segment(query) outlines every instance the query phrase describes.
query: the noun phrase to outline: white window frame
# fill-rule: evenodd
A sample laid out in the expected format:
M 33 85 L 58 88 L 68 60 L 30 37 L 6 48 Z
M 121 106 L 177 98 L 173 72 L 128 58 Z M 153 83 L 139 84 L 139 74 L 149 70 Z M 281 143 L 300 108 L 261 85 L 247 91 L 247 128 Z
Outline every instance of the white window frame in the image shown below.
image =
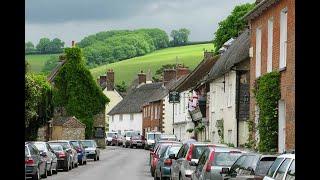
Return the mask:
M 156 105 L 155 110 L 155 119 L 158 119 L 158 107 Z
M 230 84 L 232 83 L 228 84 L 228 93 L 227 97 L 228 95 L 227 100 L 227 106 L 228 108 L 232 106 L 231 104 L 232 102 L 231 103 L 232 99 L 232 84 Z
M 267 72 L 272 72 L 272 59 L 273 55 L 272 57 L 273 49 L 273 17 L 271 17 L 268 21 L 268 39 L 267 56 Z
M 258 27 L 256 30 L 256 45 L 255 49 L 256 48 L 255 61 L 256 67 L 255 65 L 256 77 L 257 78 L 261 76 L 261 53 L 262 37 L 262 31 L 261 27 Z
M 279 68 L 280 70 L 284 69 L 286 67 L 287 53 L 287 19 L 287 11 L 288 13 L 287 6 L 286 8 L 282 9 L 280 15 L 280 51 Z

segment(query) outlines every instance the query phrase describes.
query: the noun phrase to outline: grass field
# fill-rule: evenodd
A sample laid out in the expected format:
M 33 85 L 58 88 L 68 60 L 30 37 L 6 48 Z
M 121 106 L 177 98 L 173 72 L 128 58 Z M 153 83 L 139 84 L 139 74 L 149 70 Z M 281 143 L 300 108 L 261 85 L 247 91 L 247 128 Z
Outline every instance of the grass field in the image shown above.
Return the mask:
M 53 56 L 57 58 L 58 61 L 58 58 L 59 54 L 36 54 L 34 55 L 26 55 L 26 59 L 30 65 L 31 71 L 36 72 L 40 72 L 44 66 L 46 61 L 50 59 L 52 55 Z
M 163 65 L 166 64 L 182 63 L 186 66 L 190 68 L 191 70 L 195 68 L 203 58 L 203 49 L 210 51 L 214 49 L 213 44 L 199 44 L 197 45 L 192 45 L 180 47 L 167 48 L 165 49 L 156 51 L 147 55 L 142 56 L 129 59 L 114 63 L 97 67 L 90 70 L 95 79 L 100 75 L 105 74 L 106 69 L 112 68 L 115 73 L 115 82 L 119 83 L 124 80 L 128 86 L 137 76 L 137 73 L 142 70 L 146 73 L 150 68 L 152 75 Z M 175 58 L 178 57 L 178 60 Z

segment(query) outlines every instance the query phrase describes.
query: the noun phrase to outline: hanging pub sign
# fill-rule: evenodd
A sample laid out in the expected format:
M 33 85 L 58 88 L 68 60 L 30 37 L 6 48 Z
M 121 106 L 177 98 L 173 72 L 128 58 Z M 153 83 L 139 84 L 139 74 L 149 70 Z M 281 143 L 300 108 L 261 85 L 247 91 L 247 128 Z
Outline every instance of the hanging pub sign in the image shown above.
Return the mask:
M 199 108 L 198 107 L 194 109 L 195 110 L 189 111 L 189 112 L 193 121 L 198 121 L 202 119 L 202 117 L 203 117 L 201 112 Z
M 176 91 L 170 91 L 169 94 L 169 103 L 179 103 L 180 101 L 180 93 Z

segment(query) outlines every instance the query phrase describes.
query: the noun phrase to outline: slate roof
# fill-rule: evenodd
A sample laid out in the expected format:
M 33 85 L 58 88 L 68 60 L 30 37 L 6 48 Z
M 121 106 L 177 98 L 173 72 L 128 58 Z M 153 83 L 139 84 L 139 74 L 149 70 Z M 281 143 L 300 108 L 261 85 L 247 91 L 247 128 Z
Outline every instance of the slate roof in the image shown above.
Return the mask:
M 205 77 L 209 72 L 214 64 L 217 60 L 219 56 L 214 56 L 214 57 L 207 59 L 205 59 L 199 63 L 199 65 L 189 74 L 175 87 L 175 90 L 181 92 L 191 88 L 197 85 L 197 83 Z
M 239 35 L 239 36 L 228 49 L 224 52 L 213 66 L 211 69 L 207 78 L 207 81 L 210 81 L 219 77 L 229 71 L 235 65 L 249 58 L 249 50 L 250 42 L 249 29 L 245 29 L 243 33 Z
M 144 103 L 150 102 L 150 100 L 156 99 L 162 96 L 162 91 L 164 91 L 164 88 L 161 81 L 157 83 L 152 83 L 139 85 L 137 88 L 133 89 L 125 96 L 123 100 L 118 103 L 108 114 L 108 115 L 121 114 L 138 113 L 142 112 L 142 107 Z
M 244 17 L 242 17 L 242 19 L 249 20 L 253 19 L 257 17 L 261 14 L 263 13 L 263 11 L 267 9 L 272 5 L 280 1 L 281 0 L 258 0 L 260 1 L 256 1 L 256 5 L 251 11 L 244 15 Z

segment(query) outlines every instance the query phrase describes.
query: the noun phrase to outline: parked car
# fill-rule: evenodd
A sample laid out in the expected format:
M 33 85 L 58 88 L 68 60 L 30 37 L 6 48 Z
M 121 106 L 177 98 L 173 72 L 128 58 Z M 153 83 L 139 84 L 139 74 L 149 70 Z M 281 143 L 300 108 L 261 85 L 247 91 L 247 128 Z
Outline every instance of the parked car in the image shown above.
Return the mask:
M 154 154 L 153 152 L 151 156 L 150 171 L 152 176 L 154 176 L 155 171 L 156 167 L 157 164 L 160 157 L 160 154 L 162 154 L 166 148 L 167 146 L 175 144 L 179 144 L 181 147 L 182 143 L 174 141 L 166 141 L 168 142 L 160 143 L 159 143 L 155 151 L 154 150 Z
M 182 143 L 176 143 L 178 144 L 173 144 L 166 146 L 166 147 L 163 151 L 163 153 L 160 153 L 158 162 L 157 163 L 155 168 L 154 179 L 169 179 L 171 175 L 171 171 L 172 159 L 169 158 L 170 154 L 172 157 L 172 155 L 176 156 L 178 152 L 182 145 Z
M 29 142 L 25 142 L 25 175 L 26 177 L 30 177 L 35 180 L 41 179 L 39 178 L 41 177 L 46 178 L 47 176 L 47 165 L 46 161 L 40 153 L 40 152 L 36 146 Z
M 99 160 L 100 152 L 100 150 L 97 145 L 95 140 L 82 140 L 80 141 L 84 144 L 86 155 L 86 157 L 89 159 L 94 159 L 94 161 L 95 161 Z
M 130 143 L 131 137 L 138 135 L 139 135 L 141 134 L 137 131 L 133 131 L 134 130 L 130 131 L 125 131 L 124 136 L 123 147 L 127 147 L 126 148 L 130 146 Z
M 37 147 L 40 152 L 44 157 L 46 159 L 47 167 L 47 173 L 50 177 L 54 172 L 56 175 L 57 171 L 57 157 L 55 153 L 48 143 L 46 142 L 38 141 L 34 141 L 36 142 L 30 142 L 33 144 Z
M 152 147 L 148 150 L 150 151 L 149 160 L 149 165 L 151 165 L 151 163 L 153 156 L 157 150 L 160 144 L 165 143 L 181 143 L 177 141 L 158 141 L 154 146 L 155 147 Z
M 145 148 L 147 150 L 151 148 L 152 146 L 153 148 L 155 144 L 155 140 L 158 139 L 161 134 L 161 132 L 150 132 L 146 133 Z
M 84 146 L 80 140 L 71 140 L 70 142 L 75 148 L 78 154 L 78 161 L 80 165 L 84 165 L 87 164 L 87 160 Z
M 140 135 L 135 135 L 137 136 L 132 136 L 130 140 L 130 148 L 136 147 L 137 148 L 143 148 L 145 145 L 145 140 L 144 136 Z
M 77 151 L 76 151 L 74 146 L 72 145 L 70 141 L 66 140 L 57 140 L 53 141 L 49 141 L 50 146 L 52 144 L 58 144 L 62 145 L 65 150 L 70 154 L 72 160 L 71 165 L 72 168 L 78 167 L 78 155 Z
M 240 150 L 233 148 L 224 147 L 220 147 L 214 146 L 215 147 L 210 147 L 206 148 L 202 154 L 200 155 L 198 163 L 196 163 L 192 161 L 190 163 L 191 166 L 196 166 L 195 172 L 192 175 L 192 180 L 202 180 L 206 179 L 223 180 L 223 176 L 222 171 L 223 168 L 230 168 L 236 160 L 240 157 L 242 153 Z
M 294 180 L 295 178 L 295 154 L 283 154 L 278 156 L 269 169 L 266 176 L 262 179 L 265 180 Z
M 227 175 L 223 178 L 227 180 L 243 179 L 247 179 L 262 180 L 267 173 L 268 170 L 277 157 L 276 155 L 267 155 L 255 153 L 246 153 L 239 157 L 235 163 L 231 166 L 230 170 L 228 169 L 224 169 L 222 173 Z
M 119 134 L 116 132 L 109 132 L 107 133 L 106 134 L 106 145 L 111 145 L 113 136 Z
M 160 136 L 158 136 L 158 138 L 154 141 L 158 142 L 157 141 L 165 140 L 174 141 L 178 141 L 177 137 L 175 136 L 177 135 L 171 134 L 160 134 Z
M 190 165 L 190 161 L 195 161 L 193 162 L 198 163 L 198 160 L 203 151 L 208 147 L 212 146 L 213 147 L 215 145 L 206 143 L 198 142 L 189 142 L 183 144 L 178 153 L 176 157 L 171 157 L 173 160 L 173 162 L 171 170 L 171 179 L 175 180 L 180 179 L 186 180 L 187 179 L 191 179 L 191 174 L 195 171 L 196 167 Z
M 57 157 L 57 169 L 62 169 L 66 171 L 68 171 L 72 169 L 72 158 L 70 153 L 68 153 L 66 147 L 65 149 L 62 145 L 55 143 L 53 143 L 49 145 L 51 146 L 51 147 L 54 151 Z
M 119 134 L 118 135 L 117 133 L 116 138 L 115 138 L 112 140 L 116 142 L 114 142 L 116 146 L 122 146 L 123 142 L 123 137 L 124 139 L 123 135 Z

